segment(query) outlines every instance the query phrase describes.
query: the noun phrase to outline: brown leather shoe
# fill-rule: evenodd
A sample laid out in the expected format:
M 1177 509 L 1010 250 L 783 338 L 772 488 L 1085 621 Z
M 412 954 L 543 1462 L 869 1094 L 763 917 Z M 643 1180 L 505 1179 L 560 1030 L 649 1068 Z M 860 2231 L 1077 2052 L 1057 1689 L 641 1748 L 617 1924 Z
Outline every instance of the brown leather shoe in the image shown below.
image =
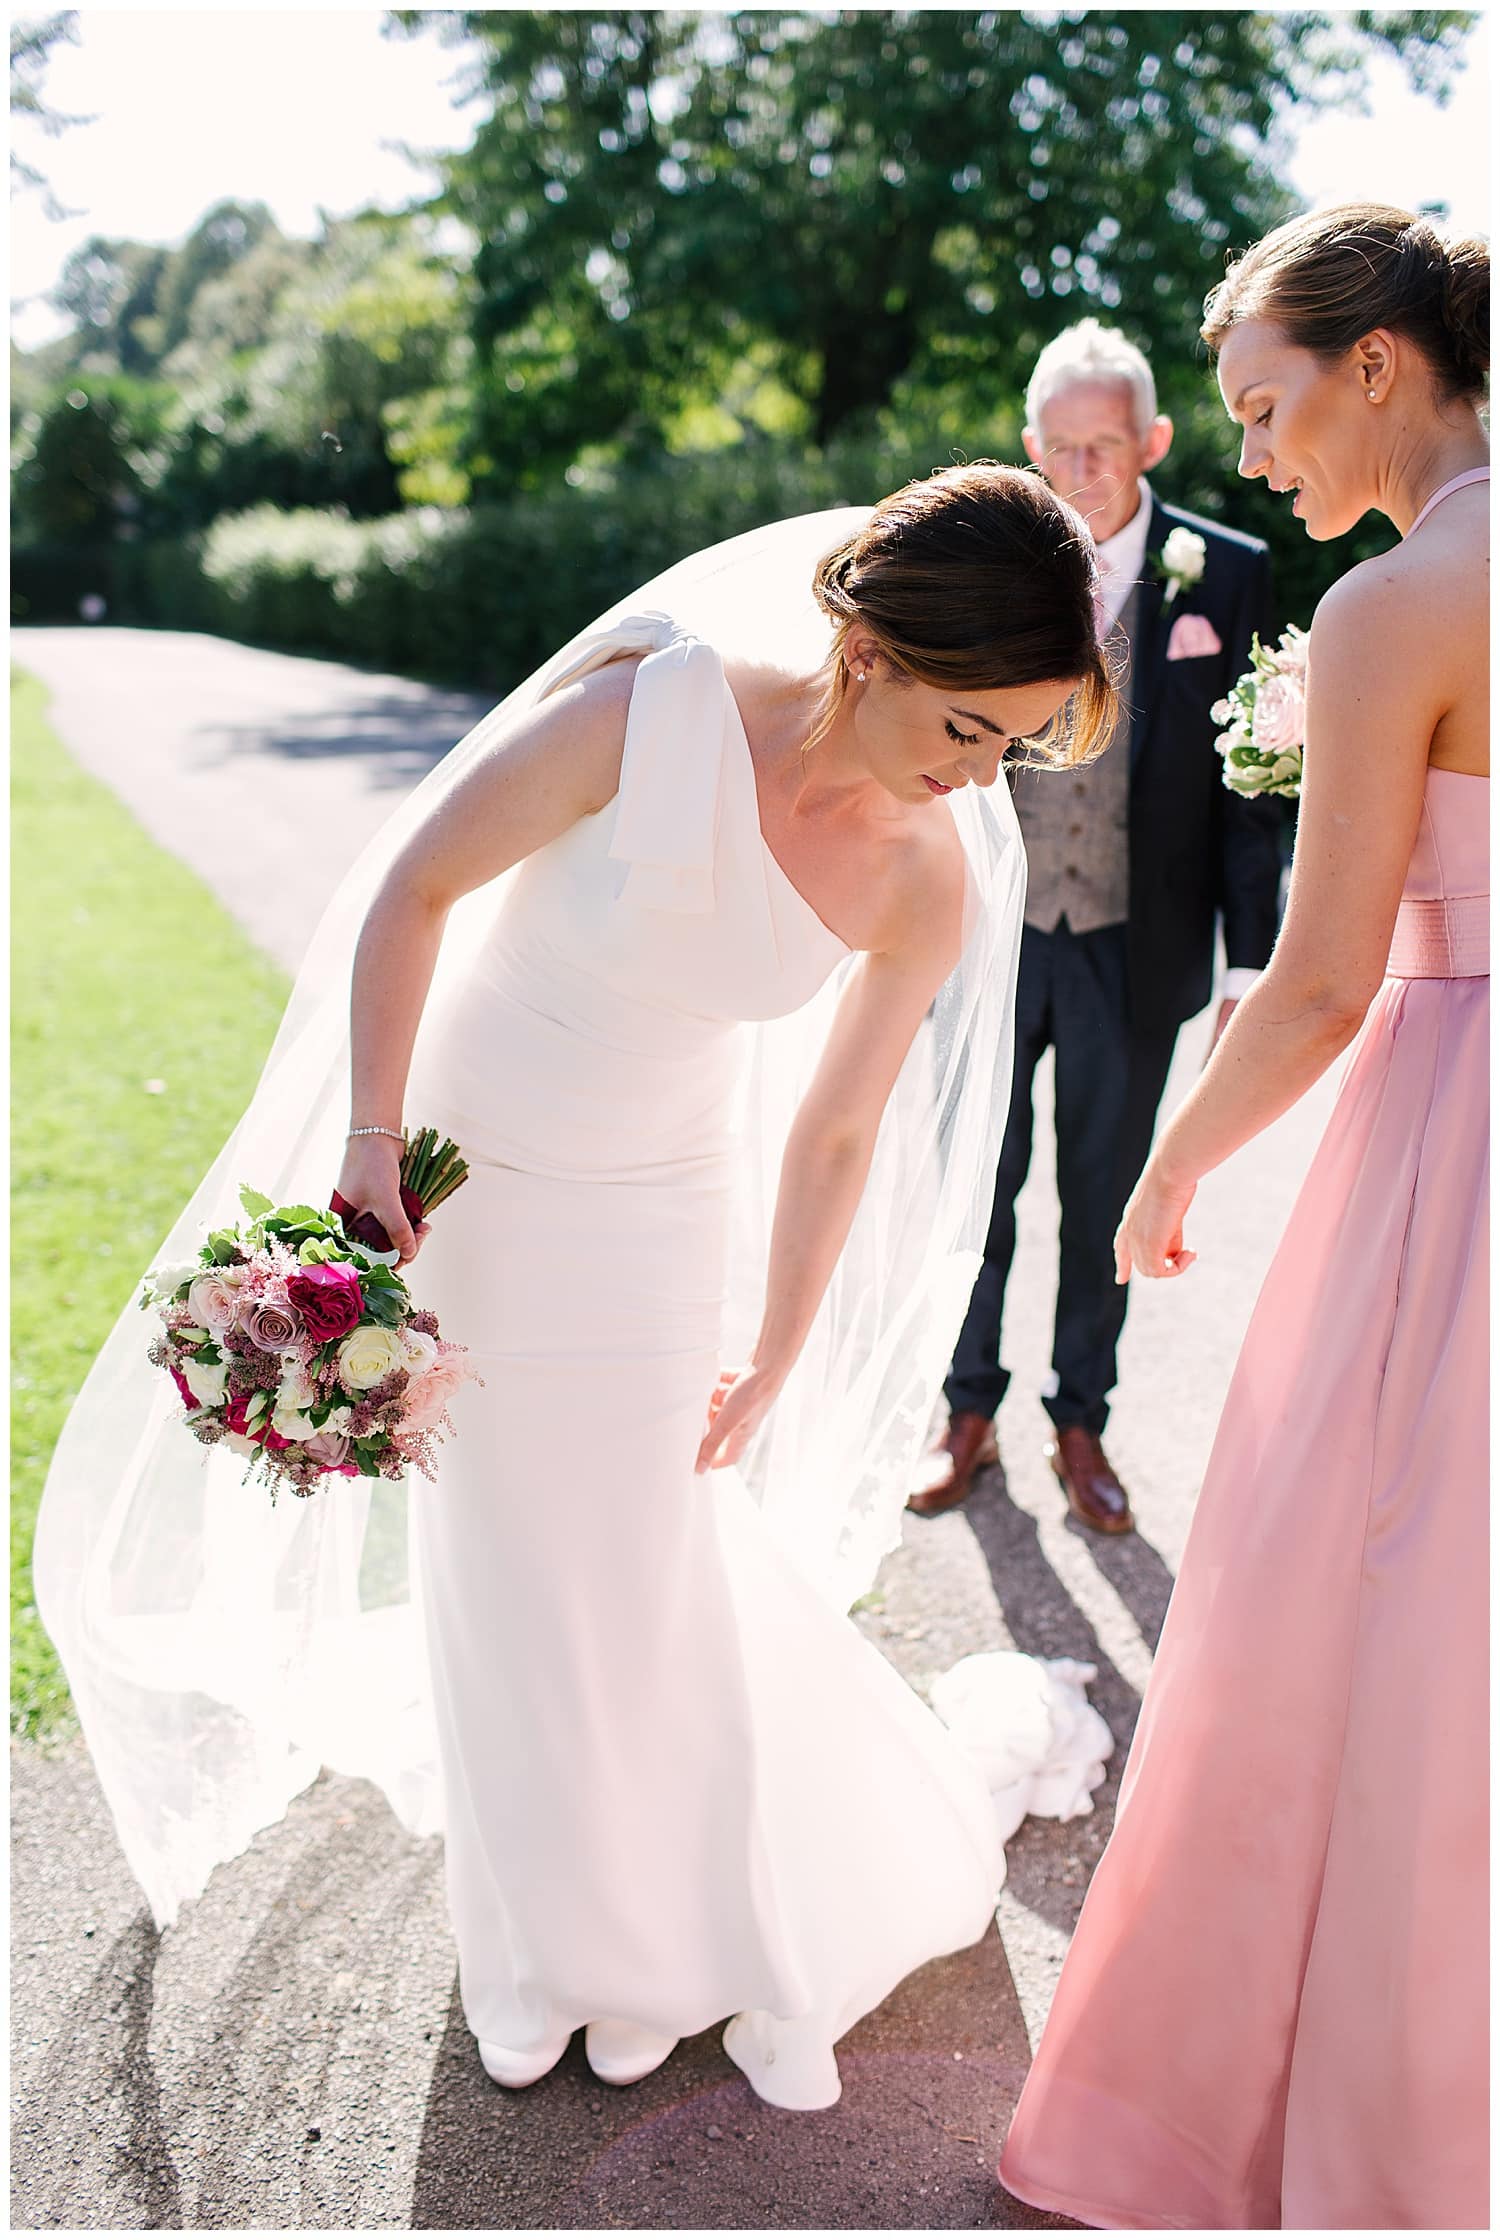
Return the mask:
M 1102 1533 L 1119 1534 L 1135 1529 L 1127 1493 L 1104 1454 L 1099 1436 L 1078 1425 L 1058 1428 L 1044 1451 L 1065 1492 L 1071 1511 L 1086 1525 Z
M 960 1411 L 953 1414 L 939 1448 L 924 1458 L 926 1471 L 922 1485 L 908 1497 L 907 1508 L 921 1516 L 936 1515 L 961 1504 L 968 1495 L 975 1473 L 1000 1462 L 993 1418 L 980 1413 Z

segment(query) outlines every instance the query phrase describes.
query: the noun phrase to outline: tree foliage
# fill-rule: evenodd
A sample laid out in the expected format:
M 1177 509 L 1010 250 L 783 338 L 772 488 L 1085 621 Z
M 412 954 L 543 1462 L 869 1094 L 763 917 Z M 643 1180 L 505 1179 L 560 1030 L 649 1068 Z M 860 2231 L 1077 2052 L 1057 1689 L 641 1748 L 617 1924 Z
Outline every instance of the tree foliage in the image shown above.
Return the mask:
M 1190 378 L 1197 309 L 1230 248 L 1253 238 L 1294 207 L 1278 176 L 1287 107 L 1351 95 L 1373 43 L 1394 47 L 1426 80 L 1439 79 L 1467 20 L 1454 10 L 1357 17 L 1188 10 L 727 12 L 486 10 L 397 20 L 464 37 L 477 57 L 470 85 L 489 105 L 470 148 L 449 160 L 446 201 L 476 236 L 474 333 L 479 359 L 474 450 L 481 485 L 538 479 L 588 443 L 655 434 L 684 398 L 720 383 L 749 348 L 767 341 L 818 445 L 887 404 L 900 389 L 972 377 L 1017 394 L 1040 345 L 1089 309 L 1120 319 L 1173 377 Z
M 958 453 L 1020 456 L 1020 401 L 1038 349 L 1086 311 L 1112 319 L 1147 348 L 1179 434 L 1163 484 L 1171 496 L 1271 537 L 1289 610 L 1304 616 L 1321 586 L 1380 532 L 1326 553 L 1233 473 L 1234 447 L 1195 338 L 1202 298 L 1231 253 L 1289 210 L 1285 155 L 1294 111 L 1357 97 L 1372 52 L 1396 53 L 1420 89 L 1440 99 L 1471 18 L 1458 11 L 730 11 L 493 9 L 393 16 L 391 27 L 460 40 L 478 125 L 429 205 L 328 223 L 313 242 L 284 237 L 262 204 L 220 202 L 177 248 L 97 235 L 70 257 L 55 295 L 74 331 L 15 365 L 18 528 L 74 555 L 102 536 L 122 546 L 183 537 L 246 507 L 337 508 L 356 521 L 415 507 L 573 497 L 601 506 L 658 478 L 665 506 L 681 502 L 675 462 L 712 453 L 749 508 L 824 488 L 865 499 Z M 20 34 L 31 90 L 68 17 Z
M 55 200 L 41 170 L 19 154 L 14 137 L 18 124 L 36 128 L 51 138 L 71 126 L 88 120 L 59 113 L 44 99 L 43 84 L 52 51 L 57 44 L 78 42 L 78 11 L 65 9 L 41 18 L 13 18 L 10 29 L 9 70 L 9 94 L 12 140 L 10 155 L 11 192 L 40 190 L 48 217 L 60 220 L 69 214 Z
M 73 321 L 72 345 L 43 354 L 51 387 L 28 372 L 19 383 L 18 521 L 24 533 L 43 535 L 39 522 L 77 518 L 77 492 L 43 493 L 47 479 L 66 472 L 66 446 L 53 435 L 76 425 L 69 395 L 107 402 L 106 418 L 134 458 L 136 519 L 122 525 L 154 535 L 201 526 L 221 512 L 268 500 L 289 507 L 343 504 L 353 515 L 382 515 L 408 502 L 462 503 L 469 485 L 454 459 L 467 419 L 468 318 L 458 266 L 433 248 L 430 226 L 419 217 L 354 219 L 331 224 L 316 243 L 288 239 L 261 204 L 222 203 L 210 211 L 179 248 L 95 236 L 70 256 L 52 299 Z

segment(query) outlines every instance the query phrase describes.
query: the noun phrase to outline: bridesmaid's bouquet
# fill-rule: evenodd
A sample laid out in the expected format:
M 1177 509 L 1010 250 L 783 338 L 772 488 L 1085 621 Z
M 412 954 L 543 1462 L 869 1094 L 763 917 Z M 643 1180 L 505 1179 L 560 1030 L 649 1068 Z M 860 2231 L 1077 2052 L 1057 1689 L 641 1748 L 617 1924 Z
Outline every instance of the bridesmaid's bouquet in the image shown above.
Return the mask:
M 1245 796 L 1267 793 L 1293 799 L 1299 797 L 1304 741 L 1308 637 L 1305 631 L 1290 625 L 1272 648 L 1263 646 L 1257 633 L 1252 639 L 1251 667 L 1211 710 L 1212 721 L 1221 728 L 1216 744 L 1224 760 L 1224 785 Z
M 383 1234 L 367 1215 L 347 1226 L 340 1213 L 299 1205 L 280 1207 L 248 1188 L 240 1191 L 245 1223 L 210 1231 L 194 1261 L 158 1267 L 147 1277 L 139 1304 L 156 1312 L 161 1328 L 148 1349 L 151 1361 L 170 1375 L 186 1407 L 185 1426 L 202 1445 L 225 1447 L 247 1459 L 246 1477 L 306 1497 L 328 1477 L 400 1478 L 410 1466 L 433 1478 L 439 1441 L 453 1429 L 448 1405 L 468 1376 L 467 1348 L 442 1338 L 435 1314 L 415 1308 Z M 465 1177 L 453 1146 L 446 1145 L 447 1196 Z M 413 1195 L 412 1217 L 419 1220 L 439 1199 Z M 380 1243 L 354 1233 L 374 1226 Z

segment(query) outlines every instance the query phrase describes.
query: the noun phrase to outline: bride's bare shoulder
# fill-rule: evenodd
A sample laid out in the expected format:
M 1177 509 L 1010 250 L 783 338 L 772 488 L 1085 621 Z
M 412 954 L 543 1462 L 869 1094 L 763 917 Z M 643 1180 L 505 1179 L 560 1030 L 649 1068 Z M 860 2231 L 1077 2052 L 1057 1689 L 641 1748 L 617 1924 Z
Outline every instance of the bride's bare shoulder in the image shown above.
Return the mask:
M 887 831 L 881 853 L 881 927 L 871 946 L 896 952 L 936 948 L 947 956 L 949 970 L 961 950 L 967 874 L 964 848 L 952 815 L 939 804 L 909 815 Z

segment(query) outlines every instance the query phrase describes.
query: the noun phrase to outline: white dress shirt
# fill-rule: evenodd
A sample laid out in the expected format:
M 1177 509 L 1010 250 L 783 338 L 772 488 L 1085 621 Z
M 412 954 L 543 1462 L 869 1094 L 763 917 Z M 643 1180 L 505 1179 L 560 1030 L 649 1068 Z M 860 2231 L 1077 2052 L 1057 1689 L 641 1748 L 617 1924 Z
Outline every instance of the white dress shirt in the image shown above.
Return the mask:
M 1139 483 L 1140 501 L 1134 514 L 1124 527 L 1097 545 L 1101 579 L 1101 599 L 1109 628 L 1115 626 L 1132 585 L 1143 580 L 1153 501 L 1149 486 L 1143 478 Z M 1260 976 L 1254 968 L 1237 967 L 1224 970 L 1218 1001 L 1236 1001 L 1249 992 Z
M 1117 621 L 1131 586 L 1143 579 L 1153 500 L 1149 487 L 1143 479 L 1139 485 L 1140 500 L 1135 512 L 1123 528 L 1097 545 L 1101 582 L 1101 598 L 1109 628 Z

